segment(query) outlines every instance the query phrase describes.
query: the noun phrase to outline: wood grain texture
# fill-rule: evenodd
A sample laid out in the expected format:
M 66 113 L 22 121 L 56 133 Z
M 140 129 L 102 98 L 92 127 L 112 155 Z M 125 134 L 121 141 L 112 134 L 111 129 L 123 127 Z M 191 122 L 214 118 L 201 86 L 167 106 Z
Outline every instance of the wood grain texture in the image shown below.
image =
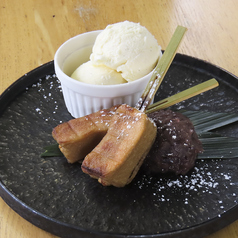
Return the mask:
M 162 48 L 166 47 L 177 25 L 182 25 L 189 28 L 178 52 L 205 60 L 221 67 L 238 76 L 237 58 L 238 52 L 238 16 L 237 12 L 238 6 L 238 0 L 202 0 L 198 1 L 192 0 L 120 0 L 46 0 L 24 0 L 20 1 L 14 0 L 0 0 L 0 93 L 20 77 L 31 70 L 43 64 L 52 60 L 58 47 L 69 38 L 81 33 L 105 28 L 109 24 L 126 20 L 138 22 L 145 26 L 157 39 Z M 40 238 L 53 238 L 54 236 L 34 226 L 19 216 L 0 198 L 0 237 L 7 238 L 29 238 L 33 237 Z M 238 238 L 238 220 L 229 226 L 206 238 Z

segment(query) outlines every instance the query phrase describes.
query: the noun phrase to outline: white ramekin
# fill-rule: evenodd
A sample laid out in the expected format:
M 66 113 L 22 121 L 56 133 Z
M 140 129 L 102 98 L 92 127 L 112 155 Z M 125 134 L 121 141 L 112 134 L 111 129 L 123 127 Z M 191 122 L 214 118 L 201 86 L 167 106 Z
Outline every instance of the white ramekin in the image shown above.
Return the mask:
M 71 78 L 70 76 L 79 65 L 89 60 L 93 45 L 97 36 L 102 31 L 93 31 L 78 35 L 68 40 L 60 46 L 55 55 L 54 60 L 55 71 L 57 76 L 61 83 L 65 103 L 68 110 L 71 115 L 76 118 L 110 107 L 117 104 L 127 104 L 131 106 L 135 106 L 152 74 L 152 72 L 145 76 L 132 82 L 115 85 L 95 85 L 83 83 Z

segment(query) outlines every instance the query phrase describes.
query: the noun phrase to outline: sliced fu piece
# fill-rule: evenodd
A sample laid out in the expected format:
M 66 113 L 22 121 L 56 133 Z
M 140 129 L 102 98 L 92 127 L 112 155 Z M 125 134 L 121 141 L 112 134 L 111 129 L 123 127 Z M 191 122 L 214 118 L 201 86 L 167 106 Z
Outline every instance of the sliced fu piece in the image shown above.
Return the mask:
M 84 173 L 88 174 L 92 177 L 96 179 L 105 186 L 112 185 L 116 187 L 122 187 L 130 183 L 137 173 L 151 147 L 155 139 L 157 131 L 156 126 L 152 120 L 147 117 L 145 113 L 143 113 L 138 110 L 127 105 L 121 105 L 116 111 L 115 115 L 112 117 L 108 131 L 101 141 L 85 158 L 81 166 Z
M 59 148 L 66 158 L 69 163 L 74 163 L 83 160 L 87 154 L 91 152 L 93 149 L 101 140 L 107 132 L 111 119 L 114 114 L 116 110 L 119 106 L 114 106 L 109 109 L 105 109 L 80 118 L 73 119 L 67 122 L 61 124 L 54 128 L 52 132 L 52 135 L 59 145 Z

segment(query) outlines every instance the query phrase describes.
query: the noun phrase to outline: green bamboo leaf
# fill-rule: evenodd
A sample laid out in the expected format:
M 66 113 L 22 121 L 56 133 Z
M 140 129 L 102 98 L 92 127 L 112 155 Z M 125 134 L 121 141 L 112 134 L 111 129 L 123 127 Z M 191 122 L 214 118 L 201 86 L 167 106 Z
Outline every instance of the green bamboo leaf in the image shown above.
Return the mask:
M 228 159 L 229 158 L 238 158 L 238 138 L 225 137 L 214 134 L 210 133 L 212 134 L 201 134 L 199 137 L 200 141 L 201 141 L 203 146 L 204 152 L 198 155 L 198 159 L 220 159 L 224 158 Z
M 227 158 L 225 159 L 234 158 L 238 158 L 238 138 L 224 137 L 216 133 L 213 133 L 209 131 L 234 123 L 238 121 L 238 115 L 233 113 L 218 113 L 212 112 L 190 111 L 181 111 L 181 113 L 188 117 L 192 122 L 203 146 L 204 152 L 198 155 L 198 159 L 218 159 Z
M 230 113 L 220 113 L 210 112 L 192 111 L 181 111 L 181 113 L 188 117 L 192 122 L 194 126 L 196 131 L 198 134 L 204 132 L 210 131 L 238 121 L 238 114 Z
M 43 149 L 45 149 L 45 152 L 44 152 L 39 156 L 44 157 L 62 157 L 64 156 L 62 152 L 60 151 L 59 146 L 58 144 L 54 144 L 47 146 Z

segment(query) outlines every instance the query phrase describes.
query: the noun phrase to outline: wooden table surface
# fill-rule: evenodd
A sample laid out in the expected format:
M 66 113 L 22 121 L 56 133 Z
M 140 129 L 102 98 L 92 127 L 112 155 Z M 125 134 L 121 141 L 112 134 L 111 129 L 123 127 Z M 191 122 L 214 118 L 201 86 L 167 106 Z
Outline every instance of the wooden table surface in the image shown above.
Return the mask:
M 105 28 L 109 24 L 126 20 L 139 22 L 147 28 L 157 39 L 162 48 L 166 47 L 177 25 L 187 26 L 188 30 L 178 52 L 199 58 L 208 61 L 225 69 L 238 76 L 238 13 L 238 0 L 135 0 L 60 0 L 0 0 L 0 93 L 20 77 L 31 70 L 52 60 L 57 49 L 62 43 L 71 37 L 84 32 Z M 0 238 L 33 238 L 51 238 L 55 236 L 41 230 L 22 218 L 0 199 Z M 238 220 L 227 227 L 206 238 L 238 238 Z

